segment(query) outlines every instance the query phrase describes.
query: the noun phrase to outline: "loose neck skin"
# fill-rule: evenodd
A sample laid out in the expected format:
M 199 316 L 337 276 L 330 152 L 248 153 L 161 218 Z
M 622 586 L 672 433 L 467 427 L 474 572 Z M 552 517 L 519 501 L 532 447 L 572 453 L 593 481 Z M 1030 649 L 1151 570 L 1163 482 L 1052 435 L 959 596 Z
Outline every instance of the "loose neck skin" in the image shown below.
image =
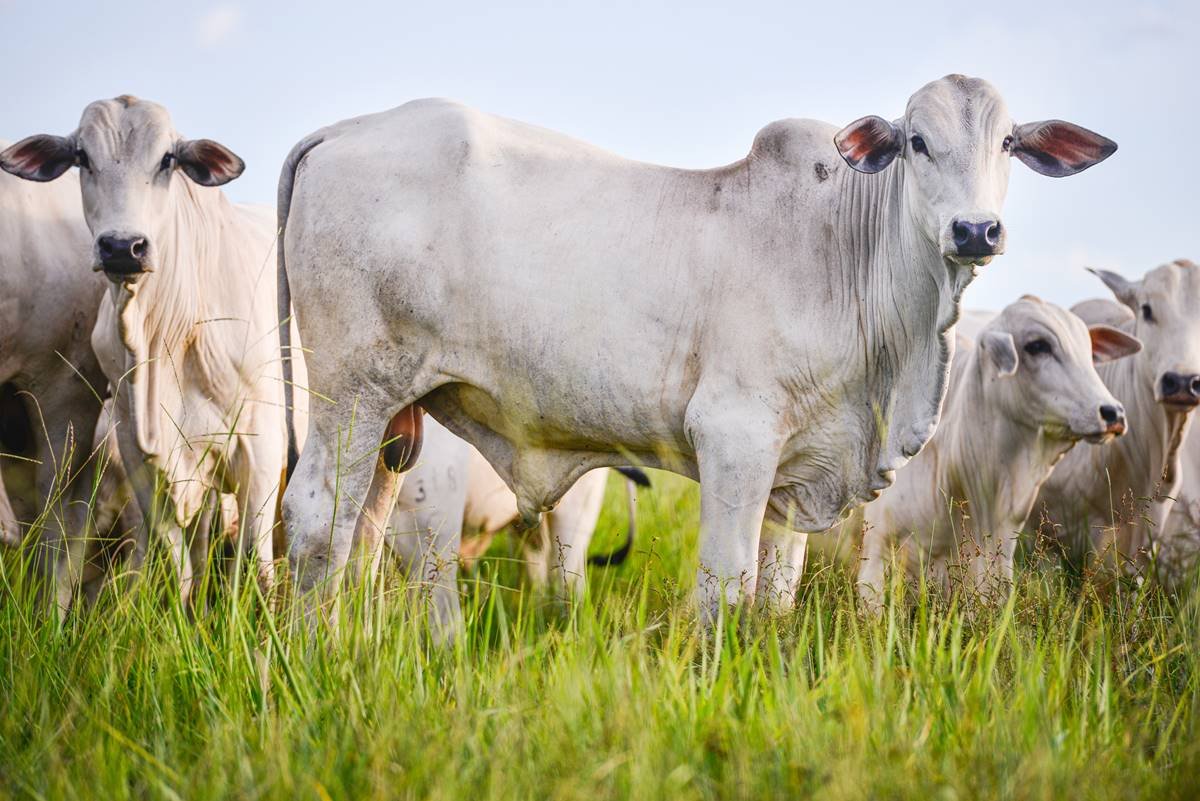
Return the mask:
M 938 466 L 935 487 L 950 494 L 954 502 L 966 501 L 970 522 L 968 531 L 958 533 L 973 536 L 993 550 L 1001 541 L 1014 540 L 1033 507 L 1039 490 L 1055 466 L 1074 445 L 1073 441 L 1050 437 L 1044 428 L 1018 422 L 999 408 L 995 397 L 989 397 L 989 387 L 996 382 L 1010 380 L 986 375 L 983 354 L 976 348 L 966 355 L 969 359 L 947 402 L 947 409 L 936 438 L 943 456 Z M 936 500 L 945 506 L 951 500 L 943 497 Z
M 832 212 L 838 228 L 842 282 L 842 310 L 853 315 L 862 340 L 867 381 L 887 438 L 880 464 L 896 468 L 919 450 L 933 432 L 945 391 L 954 341 L 948 333 L 958 317 L 960 295 L 974 275 L 974 268 L 948 264 L 914 212 L 916 187 L 910 185 L 905 160 L 899 159 L 878 175 L 866 175 L 847 168 L 840 171 L 838 202 Z
M 1148 383 L 1140 374 L 1138 360 L 1134 357 L 1100 365 L 1098 371 L 1111 392 L 1124 404 L 1129 422 L 1129 433 L 1106 448 L 1091 448 L 1088 453 L 1089 471 L 1097 479 L 1095 495 L 1106 500 L 1112 495 L 1131 493 L 1134 499 L 1149 498 L 1160 501 L 1174 495 L 1179 483 L 1179 449 L 1187 433 L 1191 415 L 1172 411 L 1156 401 Z
M 222 234 L 236 229 L 234 210 L 218 189 L 199 187 L 179 177 L 171 185 L 162 224 L 155 233 L 156 269 L 133 285 L 118 284 L 109 288 L 119 315 L 119 332 L 131 362 L 137 416 L 145 419 L 139 421 L 140 445 L 148 453 L 158 449 L 159 426 L 153 421 L 155 407 L 173 398 L 182 403 L 181 394 L 160 388 L 160 376 L 171 376 L 172 383 L 201 380 L 206 384 L 197 388 L 208 398 L 233 397 L 228 391 L 238 383 L 245 349 L 245 335 L 239 330 L 239 337 L 217 336 L 213 326 L 226 325 L 230 321 L 249 321 L 246 294 L 231 293 L 230 280 L 221 273 L 237 266 L 225 263 Z M 187 369 L 196 363 L 201 369 Z

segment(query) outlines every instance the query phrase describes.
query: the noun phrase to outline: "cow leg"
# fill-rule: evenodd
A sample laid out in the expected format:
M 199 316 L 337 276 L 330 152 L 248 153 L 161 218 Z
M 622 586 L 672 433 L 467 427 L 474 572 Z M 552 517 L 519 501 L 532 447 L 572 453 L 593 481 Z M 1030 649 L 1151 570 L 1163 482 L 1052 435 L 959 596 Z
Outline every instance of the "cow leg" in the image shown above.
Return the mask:
M 600 470 L 587 473 L 566 493 L 554 510 L 545 514 L 543 557 L 545 561 L 542 576 L 550 591 L 559 599 L 580 598 L 586 590 L 587 553 L 602 506 L 608 471 Z
M 736 604 L 753 597 L 757 573 L 759 537 L 778 462 L 778 449 L 770 436 L 742 428 L 700 430 L 694 434 L 701 487 L 700 561 L 695 596 L 701 618 L 711 625 L 716 622 L 726 606 Z
M 336 592 L 350 554 L 359 513 L 367 499 L 376 470 L 382 436 L 390 418 L 389 410 L 358 403 L 353 416 L 346 413 L 347 404 L 314 404 L 310 418 L 308 437 L 293 475 L 284 494 L 283 509 L 289 544 L 289 562 L 306 621 L 313 626 L 319 613 L 333 614 L 336 610 Z
M 868 613 L 875 616 L 882 614 L 884 602 L 884 591 L 886 538 L 883 532 L 877 529 L 869 528 L 863 534 L 862 551 L 856 585 L 860 600 Z
M 758 574 L 756 588 L 756 599 L 765 608 L 777 613 L 784 613 L 794 608 L 800 581 L 804 571 L 808 537 L 807 533 L 793 531 L 780 523 L 765 521 L 760 536 Z
M 241 458 L 235 460 L 237 486 L 235 491 L 238 519 L 238 545 L 255 570 L 255 575 L 264 596 L 268 596 L 273 589 L 275 577 L 274 551 L 275 519 L 281 464 L 278 458 L 272 460 L 262 450 L 262 444 L 275 444 L 280 446 L 274 449 L 277 453 L 282 453 L 282 443 L 272 443 L 268 440 L 264 443 L 247 443 Z M 220 497 L 214 496 L 213 505 L 218 511 L 222 508 Z
M 44 394 L 47 399 L 34 416 L 40 462 L 36 470 L 38 496 L 44 504 L 43 515 L 42 545 L 54 605 L 60 616 L 67 612 L 82 573 L 88 535 L 88 482 L 82 476 L 90 451 L 89 447 L 98 415 L 85 409 L 63 409 L 55 401 L 54 392 L 69 391 L 49 386 Z

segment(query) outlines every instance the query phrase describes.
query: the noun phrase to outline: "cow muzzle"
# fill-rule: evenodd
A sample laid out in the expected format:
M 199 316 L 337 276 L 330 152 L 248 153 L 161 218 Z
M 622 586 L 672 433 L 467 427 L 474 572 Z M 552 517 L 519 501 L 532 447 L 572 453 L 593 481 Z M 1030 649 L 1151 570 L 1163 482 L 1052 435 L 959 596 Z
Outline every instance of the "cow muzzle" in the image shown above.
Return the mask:
M 1083 438 L 1093 444 L 1105 443 L 1126 433 L 1127 425 L 1125 411 L 1122 405 L 1118 403 L 1102 404 L 1097 411 L 1100 422 L 1100 430 L 1085 434 Z
M 1186 374 L 1175 372 L 1166 372 L 1161 377 L 1159 383 L 1159 401 L 1166 406 L 1188 409 L 1200 405 L 1200 374 Z
M 952 220 L 943 242 L 943 255 L 951 260 L 964 264 L 986 265 L 994 256 L 1004 254 L 1007 233 L 999 219 L 989 218 L 976 219 L 965 217 L 958 217 Z
M 97 270 L 102 270 L 109 279 L 115 281 L 127 281 L 154 270 L 150 260 L 150 246 L 147 237 L 135 234 L 131 235 L 114 233 L 106 233 L 97 238 L 95 248 Z

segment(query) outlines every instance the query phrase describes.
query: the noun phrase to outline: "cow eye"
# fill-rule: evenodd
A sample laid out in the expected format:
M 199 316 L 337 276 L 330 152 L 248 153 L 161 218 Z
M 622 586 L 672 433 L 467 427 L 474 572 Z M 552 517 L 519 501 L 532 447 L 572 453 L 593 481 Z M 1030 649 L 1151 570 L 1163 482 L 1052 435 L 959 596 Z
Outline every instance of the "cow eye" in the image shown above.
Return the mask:
M 1011 152 L 1012 146 L 1014 142 L 1014 137 L 1011 135 L 1007 135 L 1004 139 L 1002 143 L 1002 152 Z
M 919 135 L 912 135 L 910 142 L 911 146 L 914 152 L 928 156 L 929 155 L 925 140 Z
M 1047 340 L 1039 338 L 1031 341 L 1024 346 L 1024 349 L 1027 354 L 1034 356 L 1049 354 L 1052 349 L 1050 344 Z
M 175 158 L 173 154 L 168 152 L 163 157 L 160 164 L 160 170 L 165 171 L 171 169 Z
M 1150 322 L 1154 321 L 1154 317 L 1153 315 L 1151 305 L 1144 303 L 1141 307 L 1142 315 L 1144 320 Z
M 82 148 L 77 149 L 75 154 L 76 158 L 76 162 L 79 167 L 83 169 L 90 169 L 90 163 L 87 154 Z

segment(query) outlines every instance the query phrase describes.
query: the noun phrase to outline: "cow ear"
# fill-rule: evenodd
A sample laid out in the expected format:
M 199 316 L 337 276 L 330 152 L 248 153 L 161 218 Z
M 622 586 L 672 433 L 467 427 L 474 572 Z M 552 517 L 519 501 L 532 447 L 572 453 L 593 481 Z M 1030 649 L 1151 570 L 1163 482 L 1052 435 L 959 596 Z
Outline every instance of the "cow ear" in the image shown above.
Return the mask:
M 181 169 L 197 184 L 214 187 L 224 185 L 241 175 L 245 167 L 243 160 L 220 143 L 206 139 L 181 141 L 176 148 L 175 155 Z
M 980 336 L 980 345 L 997 369 L 998 373 L 1001 377 L 1008 377 L 1015 374 L 1018 366 L 1018 355 L 1014 339 L 1010 333 L 992 330 L 983 332 Z
M 24 139 L 0 152 L 0 168 L 18 177 L 31 181 L 46 182 L 56 179 L 77 163 L 76 149 L 71 139 L 52 135 L 36 135 Z
M 865 173 L 876 173 L 887 167 L 903 150 L 903 134 L 899 127 L 878 116 L 868 116 L 851 123 L 836 134 L 834 140 L 840 155 L 852 169 Z
M 1053 177 L 1063 177 L 1076 174 L 1106 159 L 1117 150 L 1117 144 L 1106 137 L 1071 123 L 1058 120 L 1047 120 L 1015 126 L 1011 148 L 1011 153 L 1033 170 L 1041 174 Z
M 1116 299 L 1136 313 L 1139 305 L 1137 294 L 1138 284 L 1126 279 L 1118 273 L 1101 269 L 1085 268 L 1090 272 L 1100 278 L 1112 292 Z
M 1092 346 L 1093 362 L 1098 364 L 1133 355 L 1142 350 L 1142 344 L 1140 340 L 1108 325 L 1099 324 L 1088 327 Z

